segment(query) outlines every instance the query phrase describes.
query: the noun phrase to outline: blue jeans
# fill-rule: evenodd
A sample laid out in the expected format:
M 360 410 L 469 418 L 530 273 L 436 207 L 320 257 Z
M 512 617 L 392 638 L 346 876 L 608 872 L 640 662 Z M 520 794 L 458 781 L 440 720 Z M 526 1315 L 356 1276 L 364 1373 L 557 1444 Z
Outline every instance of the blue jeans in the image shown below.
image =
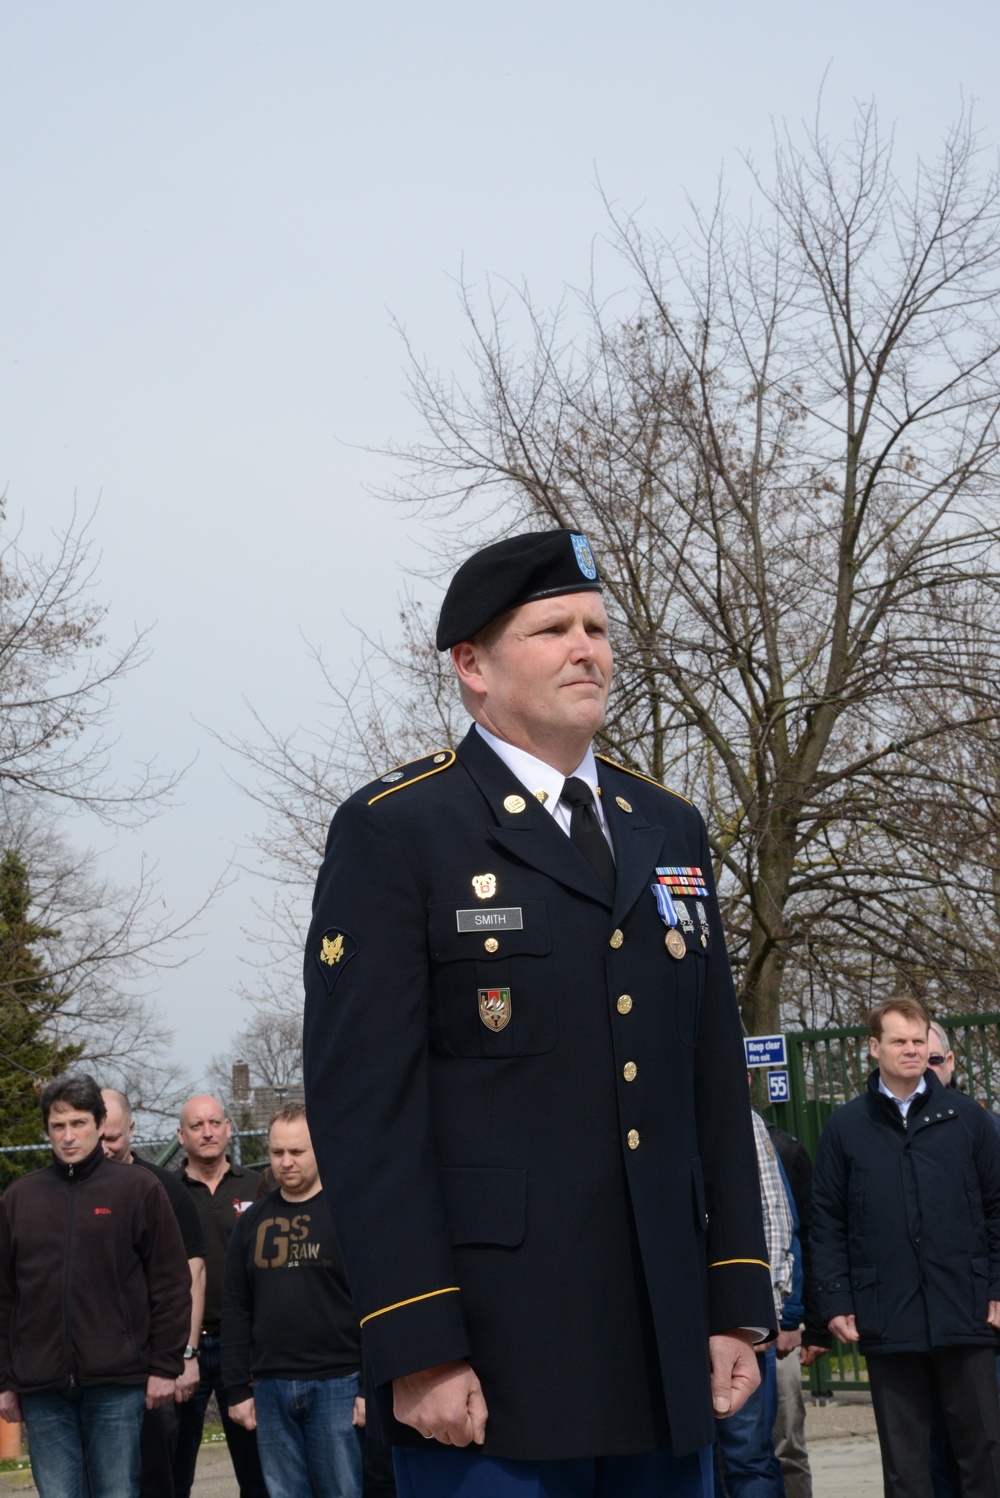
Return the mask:
M 140 1435 L 145 1405 L 145 1384 L 122 1387 L 108 1385 L 83 1389 L 72 1397 L 65 1390 L 20 1395 L 29 1440 L 32 1474 L 41 1498 L 140 1498 Z
M 394 1451 L 398 1498 L 710 1498 L 712 1487 L 712 1446 L 679 1459 L 664 1451 L 632 1456 L 533 1461 L 493 1458 L 475 1450 L 432 1447 L 427 1449 L 398 1446 Z
M 735 1414 L 718 1421 L 716 1427 L 717 1456 L 721 1454 L 726 1485 L 723 1489 L 718 1460 L 716 1464 L 716 1495 L 728 1492 L 730 1498 L 785 1498 L 784 1482 L 774 1449 L 772 1434 L 777 1413 L 777 1387 L 776 1350 L 774 1346 L 756 1357 L 761 1379 L 758 1388 Z
M 258 1452 L 270 1498 L 361 1498 L 363 1432 L 352 1424 L 353 1403 L 359 1392 L 358 1374 L 318 1381 L 256 1378 L 254 1386 Z

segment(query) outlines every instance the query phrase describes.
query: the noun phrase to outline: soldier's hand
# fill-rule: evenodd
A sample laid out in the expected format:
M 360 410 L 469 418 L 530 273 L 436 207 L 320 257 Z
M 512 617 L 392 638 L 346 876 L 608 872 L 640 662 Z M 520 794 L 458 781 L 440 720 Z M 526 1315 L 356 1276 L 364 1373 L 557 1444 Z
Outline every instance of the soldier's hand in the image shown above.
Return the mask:
M 989 1325 L 996 1329 L 1000 1329 L 1000 1301 L 990 1299 L 989 1303 L 987 1320 Z
M 228 1407 L 229 1416 L 236 1424 L 249 1431 L 256 1430 L 255 1401 L 253 1397 Z
M 445 1444 L 464 1447 L 472 1443 L 483 1445 L 488 1412 L 479 1379 L 468 1363 L 463 1360 L 444 1364 L 393 1380 L 393 1412 L 398 1422 L 411 1426 L 426 1438 L 433 1438 Z
M 723 1418 L 737 1411 L 758 1386 L 760 1379 L 753 1343 L 752 1333 L 739 1328 L 725 1333 L 710 1336 L 711 1385 L 714 1411 L 717 1418 Z
M 174 1400 L 175 1379 L 150 1374 L 147 1380 L 145 1404 L 147 1409 L 154 1410 Z
M 860 1335 L 857 1329 L 856 1316 L 852 1314 L 834 1317 L 828 1323 L 828 1330 L 838 1340 L 844 1343 L 854 1343 L 860 1341 Z

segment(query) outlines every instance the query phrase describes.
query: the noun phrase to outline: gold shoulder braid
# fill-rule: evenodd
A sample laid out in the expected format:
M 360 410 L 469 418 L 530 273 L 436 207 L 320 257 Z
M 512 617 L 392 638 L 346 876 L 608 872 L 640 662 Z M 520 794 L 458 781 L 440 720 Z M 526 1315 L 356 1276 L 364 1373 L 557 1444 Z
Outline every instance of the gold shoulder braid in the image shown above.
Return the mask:
M 439 751 L 404 765 L 397 767 L 383 775 L 368 788 L 373 789 L 375 785 L 383 784 L 385 788 L 380 790 L 369 799 L 367 804 L 370 806 L 384 797 L 437 773 L 448 769 L 455 762 L 456 756 L 453 750 Z
M 675 791 L 641 772 L 619 763 L 602 754 L 596 754 L 595 758 L 622 772 L 644 781 L 689 804 L 694 804 L 680 792 Z

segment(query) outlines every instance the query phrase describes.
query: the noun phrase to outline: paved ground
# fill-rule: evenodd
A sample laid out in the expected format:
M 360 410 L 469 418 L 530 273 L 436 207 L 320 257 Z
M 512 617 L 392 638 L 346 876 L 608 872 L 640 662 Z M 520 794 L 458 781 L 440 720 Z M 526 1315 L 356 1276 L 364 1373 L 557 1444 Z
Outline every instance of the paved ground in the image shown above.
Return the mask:
M 883 1492 L 878 1446 L 870 1401 L 866 1395 L 841 1395 L 833 1404 L 822 1406 L 807 1404 L 806 1435 L 813 1475 L 814 1498 L 873 1498 Z
M 870 1404 L 838 1404 L 820 1408 L 807 1407 L 807 1439 L 813 1471 L 813 1498 L 875 1498 L 883 1492 L 877 1441 L 874 1432 L 874 1423 Z M 201 1455 L 192 1498 L 236 1498 L 237 1490 L 224 1449 L 205 1447 Z
M 807 1406 L 806 1432 L 813 1472 L 814 1498 L 874 1498 L 882 1493 L 881 1472 L 871 1404 L 864 1395 L 839 1396 L 834 1404 L 823 1407 Z M 192 1498 L 237 1498 L 237 1490 L 224 1444 L 202 1447 Z M 0 1493 L 18 1488 L 26 1494 L 35 1491 L 28 1475 L 4 1474 L 0 1479 Z

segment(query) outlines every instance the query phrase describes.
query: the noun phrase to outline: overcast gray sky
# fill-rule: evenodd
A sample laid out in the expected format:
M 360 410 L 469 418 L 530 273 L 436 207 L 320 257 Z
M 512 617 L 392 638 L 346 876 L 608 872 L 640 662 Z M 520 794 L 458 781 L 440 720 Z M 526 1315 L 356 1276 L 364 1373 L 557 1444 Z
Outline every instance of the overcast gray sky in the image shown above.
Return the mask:
M 526 279 L 542 303 L 587 280 L 593 240 L 606 226 L 596 183 L 647 227 L 672 234 L 685 222 L 685 196 L 710 201 L 722 165 L 736 206 L 749 191 L 741 151 L 767 158 L 774 120 L 811 118 L 825 71 L 825 120 L 835 136 L 849 124 L 854 100 L 875 96 L 905 155 L 931 151 L 965 95 L 989 144 L 999 141 L 995 80 L 1000 7 L 972 0 L 808 6 L 777 0 L 696 6 L 651 0 L 424 4 L 232 3 L 1 0 L 0 7 L 0 175 L 4 268 L 0 289 L 0 484 L 34 544 L 98 500 L 99 594 L 111 603 L 114 634 L 153 624 L 153 658 L 119 698 L 120 763 L 156 752 L 166 768 L 197 758 L 172 811 L 107 853 L 108 870 L 126 880 L 141 849 L 158 862 L 164 898 L 176 910 L 192 908 L 255 823 L 254 809 L 225 779 L 225 757 L 200 724 L 227 734 L 249 732 L 244 697 L 281 729 L 316 722 L 316 682 L 301 635 L 347 666 L 356 645 L 347 618 L 373 632 L 390 625 L 393 602 L 418 551 L 419 525 L 364 492 L 393 478 L 389 464 L 363 451 L 416 435 L 393 315 L 438 368 L 461 368 L 463 334 L 454 277 Z M 206 918 L 200 955 L 161 982 L 160 998 L 177 1028 L 176 1052 L 194 1078 L 248 1016 L 235 995 L 254 882 L 242 876 Z

